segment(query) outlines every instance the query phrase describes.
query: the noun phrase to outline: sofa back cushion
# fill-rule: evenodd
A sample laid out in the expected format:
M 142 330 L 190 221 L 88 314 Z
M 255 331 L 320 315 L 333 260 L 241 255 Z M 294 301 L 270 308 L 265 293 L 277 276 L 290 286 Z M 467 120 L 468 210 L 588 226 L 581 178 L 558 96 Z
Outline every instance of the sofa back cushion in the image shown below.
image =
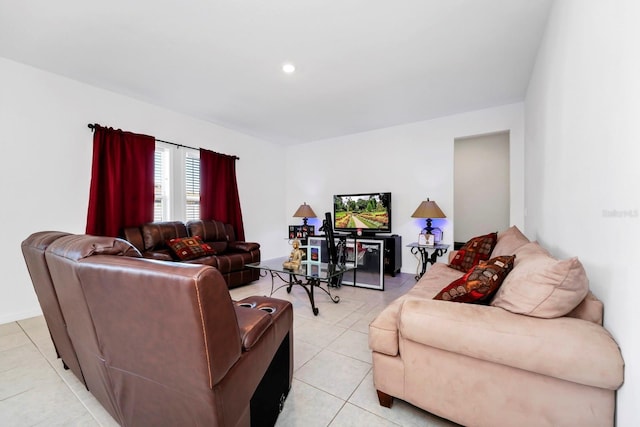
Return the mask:
M 230 242 L 235 242 L 236 240 L 236 238 L 235 233 L 233 225 L 229 224 L 225 224 L 225 229 L 227 237 L 227 240 Z
M 515 226 L 509 227 L 509 229 L 499 232 L 497 236 L 497 242 L 491 254 L 491 258 L 502 256 L 514 255 L 515 250 L 530 242 L 528 238 Z
M 576 257 L 565 260 L 557 260 L 552 257 L 536 243 L 528 243 L 515 251 L 516 261 L 514 268 L 505 279 L 503 284 L 490 304 L 513 312 L 541 318 L 552 318 L 565 316 L 580 304 L 589 291 L 588 281 L 585 270 L 580 262 Z
M 199 236 L 205 243 L 209 244 L 214 251 L 218 254 L 224 253 L 227 249 L 228 245 L 229 237 L 227 226 L 232 227 L 216 220 L 192 220 L 187 223 L 187 226 L 190 236 Z
M 192 220 L 187 223 L 187 227 L 189 231 L 189 236 L 200 236 L 204 242 L 209 242 L 222 241 L 224 242 L 228 241 L 228 237 L 225 224 L 219 221 L 213 220 Z
M 185 224 L 179 221 L 172 221 L 168 222 L 158 222 L 145 224 L 140 227 L 144 244 L 144 250 L 148 251 L 168 249 L 166 241 L 176 238 L 187 237 L 187 230 Z
M 587 295 L 577 307 L 567 314 L 567 317 L 571 317 L 589 321 L 603 326 L 603 313 L 604 309 L 603 304 L 590 290 Z

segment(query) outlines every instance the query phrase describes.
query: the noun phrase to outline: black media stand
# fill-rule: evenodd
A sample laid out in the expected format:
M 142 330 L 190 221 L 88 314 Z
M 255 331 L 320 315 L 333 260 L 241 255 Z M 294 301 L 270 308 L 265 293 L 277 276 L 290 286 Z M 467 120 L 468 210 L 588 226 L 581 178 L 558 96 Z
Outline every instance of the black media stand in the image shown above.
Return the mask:
M 364 234 L 358 238 L 374 240 L 384 240 L 384 273 L 392 276 L 393 278 L 398 273 L 400 273 L 402 265 L 402 237 L 396 234 L 390 235 L 372 235 Z

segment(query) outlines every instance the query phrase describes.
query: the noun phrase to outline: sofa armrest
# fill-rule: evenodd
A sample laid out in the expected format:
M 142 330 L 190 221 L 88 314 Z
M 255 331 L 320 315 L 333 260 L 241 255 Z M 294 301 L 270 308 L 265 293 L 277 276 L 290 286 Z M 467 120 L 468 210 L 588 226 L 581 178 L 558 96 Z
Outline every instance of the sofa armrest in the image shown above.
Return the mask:
M 397 356 L 399 351 L 398 320 L 405 296 L 401 296 L 389 304 L 369 325 L 369 331 L 368 340 L 369 348 L 373 351 L 391 356 Z
M 618 345 L 604 328 L 591 322 L 566 317 L 543 319 L 512 313 L 497 307 L 408 298 L 404 303 L 400 313 L 399 332 L 402 338 L 429 346 L 479 359 L 586 385 L 614 390 L 622 385 L 624 364 Z
M 260 244 L 253 242 L 234 241 L 228 243 L 228 248 L 230 251 L 243 252 L 250 252 L 256 250 L 260 248 Z
M 264 311 L 257 309 L 244 307 L 236 305 L 235 309 L 239 327 L 243 350 L 246 351 L 250 350 L 260 339 L 266 330 L 272 325 L 272 317 Z

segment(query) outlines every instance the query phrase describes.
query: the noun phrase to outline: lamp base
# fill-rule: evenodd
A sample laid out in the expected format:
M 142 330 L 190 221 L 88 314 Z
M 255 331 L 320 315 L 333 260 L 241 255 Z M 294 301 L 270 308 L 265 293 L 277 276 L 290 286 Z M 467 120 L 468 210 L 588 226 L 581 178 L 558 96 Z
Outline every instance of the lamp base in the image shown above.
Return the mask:
M 436 227 L 432 227 L 432 219 L 428 218 L 427 220 L 426 218 L 426 227 L 422 229 L 422 234 L 430 234 L 434 235 L 434 239 L 436 243 L 438 243 L 442 240 L 443 236 L 443 232 L 440 228 Z
M 433 235 L 435 243 L 440 243 L 442 240 L 443 236 L 443 232 L 440 228 L 436 227 L 432 227 L 429 231 L 426 227 L 422 229 L 422 234 Z
M 426 226 L 427 227 L 423 228 L 423 233 L 426 234 L 432 234 L 433 227 L 432 226 L 432 220 L 431 218 L 427 218 L 426 221 Z

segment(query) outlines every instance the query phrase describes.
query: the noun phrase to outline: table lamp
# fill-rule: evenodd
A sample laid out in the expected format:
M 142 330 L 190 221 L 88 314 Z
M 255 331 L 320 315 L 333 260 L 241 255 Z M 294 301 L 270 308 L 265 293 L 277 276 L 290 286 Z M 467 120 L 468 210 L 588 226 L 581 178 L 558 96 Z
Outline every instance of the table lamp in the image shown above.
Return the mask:
M 304 202 L 297 210 L 292 217 L 303 218 L 303 225 L 307 227 L 307 222 L 308 218 L 315 218 L 317 217 L 315 213 L 310 206 L 305 203 L 307 202 Z
M 435 201 L 431 201 L 428 197 L 427 200 L 422 202 L 411 216 L 411 217 L 416 218 L 426 218 L 426 227 L 421 230 L 427 234 L 433 234 L 432 231 L 437 230 L 440 232 L 440 238 L 442 235 L 442 230 L 436 227 L 432 227 L 432 218 L 446 218 L 446 216 L 439 207 Z

